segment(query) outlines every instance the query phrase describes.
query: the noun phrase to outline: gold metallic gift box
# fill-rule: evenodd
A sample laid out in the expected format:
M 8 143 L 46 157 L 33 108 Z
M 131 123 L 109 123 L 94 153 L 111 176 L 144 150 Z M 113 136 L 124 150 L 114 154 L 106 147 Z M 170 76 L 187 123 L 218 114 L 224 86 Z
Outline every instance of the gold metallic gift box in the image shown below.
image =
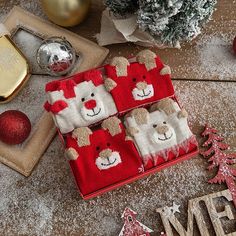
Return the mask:
M 8 102 L 15 97 L 20 90 L 30 77 L 30 72 L 29 65 L 26 59 L 22 53 L 12 41 L 8 35 L 4 35 L 0 37 L 0 103 L 4 103 Z

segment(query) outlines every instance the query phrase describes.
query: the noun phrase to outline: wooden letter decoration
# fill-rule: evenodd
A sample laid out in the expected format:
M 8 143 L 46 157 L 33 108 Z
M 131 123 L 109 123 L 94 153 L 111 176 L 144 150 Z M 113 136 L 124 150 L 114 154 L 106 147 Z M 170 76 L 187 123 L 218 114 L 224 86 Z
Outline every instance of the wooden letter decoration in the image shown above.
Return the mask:
M 195 218 L 199 231 L 202 236 L 211 236 L 208 229 L 207 224 L 204 220 L 200 205 L 200 203 L 202 200 L 205 204 L 211 220 L 216 236 L 236 236 L 236 231 L 228 234 L 225 233 L 222 226 L 221 218 L 226 217 L 230 220 L 235 219 L 231 209 L 230 205 L 226 205 L 223 212 L 217 212 L 213 199 L 223 197 L 229 201 L 232 201 L 232 197 L 229 190 L 225 190 L 223 191 L 211 194 L 205 196 L 190 200 L 188 206 L 188 213 L 187 230 L 179 221 L 175 215 L 176 211 L 180 213 L 179 206 L 174 203 L 172 207 L 168 207 L 158 208 L 157 211 L 160 215 L 165 229 L 166 234 L 169 236 L 174 236 L 172 229 L 172 226 L 180 236 L 194 236 L 193 226 L 194 222 L 194 218 Z

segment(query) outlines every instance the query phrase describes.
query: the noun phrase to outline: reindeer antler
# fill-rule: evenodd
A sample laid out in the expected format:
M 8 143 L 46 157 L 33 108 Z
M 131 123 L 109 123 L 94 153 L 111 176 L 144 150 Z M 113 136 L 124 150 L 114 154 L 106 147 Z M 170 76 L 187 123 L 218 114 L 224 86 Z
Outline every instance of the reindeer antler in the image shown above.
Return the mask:
M 76 160 L 77 159 L 79 155 L 77 151 L 73 148 L 69 147 L 71 148 L 66 149 L 65 154 L 67 159 L 70 160 Z
M 159 101 L 159 102 L 153 105 L 153 108 L 155 105 L 155 108 L 159 109 L 157 110 L 161 110 L 163 111 L 168 115 L 169 115 L 176 112 L 174 105 L 174 101 L 170 98 L 166 98 Z
M 115 117 L 111 117 L 103 121 L 101 125 L 104 130 L 108 130 L 111 135 L 114 136 L 122 132 L 120 125 L 121 122 L 117 117 L 113 116 Z
M 156 54 L 150 50 L 146 49 L 144 50 L 143 50 L 137 54 L 136 59 L 139 63 L 144 64 L 145 64 L 145 66 L 148 71 L 156 67 L 156 63 L 155 58 L 156 58 Z
M 135 120 L 138 125 L 147 124 L 148 122 L 149 116 L 149 112 L 144 108 L 139 108 L 132 110 L 130 114 Z
M 88 146 L 90 145 L 90 140 L 89 136 L 93 133 L 92 132 L 88 127 L 81 127 L 79 128 L 78 128 L 73 131 L 72 136 L 73 138 L 77 139 L 77 142 L 79 147 Z
M 124 57 L 114 57 L 111 62 L 110 65 L 115 66 L 116 70 L 117 77 L 118 76 L 127 76 L 127 68 L 129 65 L 129 61 Z

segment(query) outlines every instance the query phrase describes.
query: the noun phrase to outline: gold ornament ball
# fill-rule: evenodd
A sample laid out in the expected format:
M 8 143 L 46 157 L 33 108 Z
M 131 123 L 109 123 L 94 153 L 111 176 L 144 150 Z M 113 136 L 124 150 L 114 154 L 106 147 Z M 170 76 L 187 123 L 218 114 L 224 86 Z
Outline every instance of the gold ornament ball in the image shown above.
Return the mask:
M 65 27 L 69 27 L 74 26 L 82 22 L 86 16 L 88 12 L 90 4 L 90 0 L 42 0 L 42 6 L 46 14 L 51 21 L 58 25 Z

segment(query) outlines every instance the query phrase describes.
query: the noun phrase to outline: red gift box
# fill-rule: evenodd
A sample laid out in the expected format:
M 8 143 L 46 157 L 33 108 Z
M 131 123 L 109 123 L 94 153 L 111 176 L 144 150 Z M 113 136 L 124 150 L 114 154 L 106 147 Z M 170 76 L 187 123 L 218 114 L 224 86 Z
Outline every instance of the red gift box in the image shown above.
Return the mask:
M 127 136 L 123 125 L 119 124 L 121 132 L 113 136 L 108 129 L 104 129 L 104 121 L 100 120 L 89 127 L 79 127 L 72 132 L 64 135 L 58 130 L 62 141 L 67 149 L 66 153 L 81 196 L 85 199 L 91 198 L 139 179 L 182 161 L 190 158 L 198 153 L 198 146 L 194 136 L 187 151 L 181 147 L 177 156 L 174 152 L 169 152 L 167 158 L 159 157 L 154 165 L 150 161 L 149 166 L 144 169 L 142 159 L 139 150 Z M 103 84 L 111 94 L 118 111 L 118 115 L 121 116 L 128 111 L 138 107 L 150 107 L 150 105 L 164 98 L 169 97 L 178 102 L 174 94 L 174 90 L 170 77 L 170 72 L 169 67 L 164 65 L 156 55 L 144 49 L 144 53 L 139 53 L 136 58 L 139 62 L 132 60 L 127 64 L 125 69 L 118 72 L 114 70 L 118 60 L 113 60 L 113 64 L 108 65 L 95 69 L 77 74 L 65 79 L 55 82 L 58 87 L 58 83 L 67 84 L 72 82 L 77 84 L 85 80 L 93 80 L 94 85 Z M 137 83 L 142 83 L 137 86 L 141 89 L 145 80 L 152 85 L 154 94 L 151 97 L 139 100 L 135 100 L 133 95 L 137 95 L 131 82 L 127 83 L 128 79 L 132 79 L 135 78 Z M 114 90 L 110 89 L 114 84 L 112 80 L 118 80 L 114 83 L 121 88 Z M 73 93 L 73 86 L 65 86 L 69 94 Z M 101 72 L 103 82 L 97 80 L 98 70 Z M 80 135 L 86 131 L 90 135 L 81 139 Z M 102 126 L 98 129 L 93 127 L 98 124 L 103 121 Z M 89 145 L 83 145 L 85 141 L 89 141 Z M 121 75 L 128 71 L 128 76 Z M 54 82 L 50 83 L 53 91 Z M 105 156 L 110 154 L 109 158 Z M 107 165 L 108 168 L 102 168 Z M 148 57 L 144 58 L 147 53 Z M 123 79 L 127 81 L 120 81 Z M 116 158 L 117 160 L 113 163 Z

